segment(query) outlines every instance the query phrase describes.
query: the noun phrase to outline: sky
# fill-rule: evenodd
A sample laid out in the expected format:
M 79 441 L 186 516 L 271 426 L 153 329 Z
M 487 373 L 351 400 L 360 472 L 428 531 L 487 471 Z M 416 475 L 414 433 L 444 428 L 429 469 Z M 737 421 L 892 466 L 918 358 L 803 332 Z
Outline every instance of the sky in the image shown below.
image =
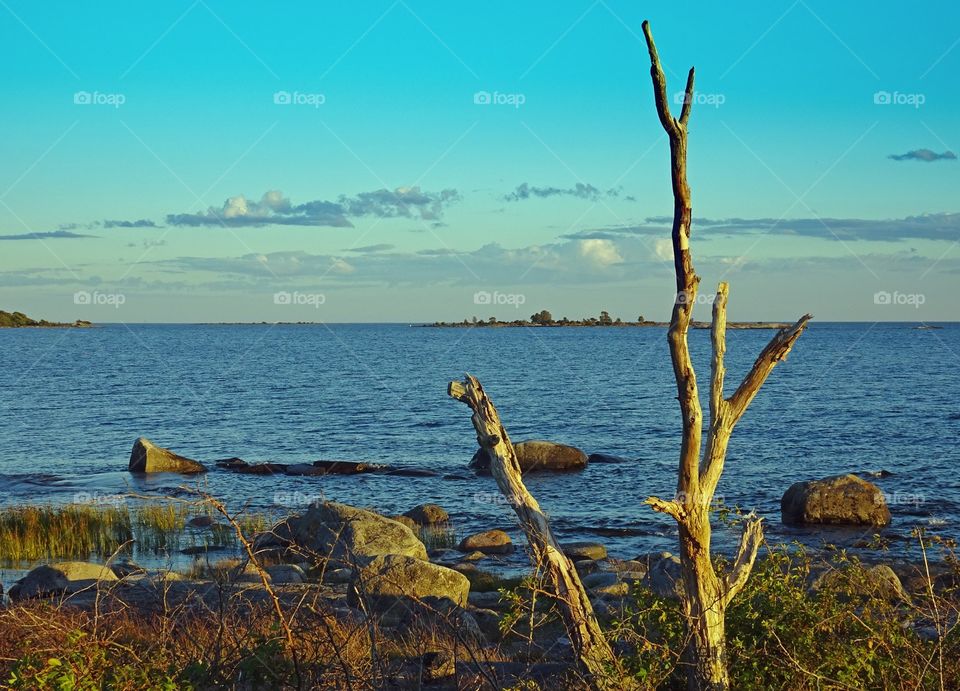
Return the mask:
M 960 133 L 960 5 L 949 3 L 783 1 L 738 3 L 672 2 L 443 3 L 439 2 L 281 3 L 172 0 L 162 3 L 0 1 L 3 104 L 0 119 L 0 308 L 49 319 L 124 322 L 284 321 L 393 322 L 526 317 L 542 308 L 571 319 L 606 311 L 626 319 L 667 319 L 674 296 L 669 230 L 672 207 L 667 140 L 655 112 L 641 21 L 650 19 L 672 96 L 682 89 L 688 67 L 696 66 L 696 95 L 689 127 L 689 174 L 694 206 L 693 254 L 705 297 L 695 316 L 709 318 L 709 297 L 719 280 L 729 281 L 731 320 L 792 320 L 807 312 L 822 320 L 958 320 Z

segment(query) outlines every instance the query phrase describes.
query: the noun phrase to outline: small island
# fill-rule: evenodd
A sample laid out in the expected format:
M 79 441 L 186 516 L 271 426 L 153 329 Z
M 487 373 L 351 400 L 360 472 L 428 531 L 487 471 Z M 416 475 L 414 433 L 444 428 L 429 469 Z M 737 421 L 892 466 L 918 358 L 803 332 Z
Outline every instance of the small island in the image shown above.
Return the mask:
M 544 327 L 548 328 L 571 327 L 669 327 L 669 322 L 652 321 L 646 320 L 642 314 L 634 321 L 625 321 L 618 317 L 614 318 L 603 309 L 597 317 L 591 316 L 572 320 L 564 317 L 556 321 L 548 310 L 543 310 L 532 315 L 527 319 L 520 319 L 509 321 L 502 321 L 490 316 L 486 321 L 475 317 L 458 322 L 438 322 L 418 325 L 424 327 L 450 328 L 481 327 L 505 328 L 510 327 Z M 780 329 L 790 327 L 791 323 L 759 321 L 755 322 L 727 322 L 727 329 Z M 691 327 L 697 329 L 710 329 L 710 322 L 702 321 L 691 321 Z
M 84 328 L 92 326 L 91 322 L 83 320 L 78 320 L 71 323 L 64 323 L 52 322 L 45 320 L 36 320 L 29 317 L 23 313 L 16 311 L 12 313 L 0 310 L 0 328 Z

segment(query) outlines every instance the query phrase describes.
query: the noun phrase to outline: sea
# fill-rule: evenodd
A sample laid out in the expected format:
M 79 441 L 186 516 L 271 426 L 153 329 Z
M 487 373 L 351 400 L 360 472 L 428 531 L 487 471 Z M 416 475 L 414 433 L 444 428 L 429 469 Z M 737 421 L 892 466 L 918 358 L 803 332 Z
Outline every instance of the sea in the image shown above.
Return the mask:
M 677 532 L 671 518 L 654 513 L 643 500 L 674 495 L 681 423 L 664 328 L 431 328 L 408 324 L 306 324 L 214 325 L 107 324 L 87 329 L 0 329 L 0 505 L 110 501 L 119 495 L 187 496 L 197 489 L 222 499 L 230 510 L 286 516 L 322 497 L 395 515 L 427 501 L 447 509 L 453 538 L 492 528 L 506 529 L 520 546 L 524 542 L 511 507 L 503 501 L 491 476 L 477 476 L 466 467 L 477 446 L 468 408 L 446 396 L 448 382 L 469 373 L 481 379 L 513 441 L 542 438 L 617 457 L 618 462 L 590 464 L 583 472 L 529 474 L 524 480 L 549 517 L 560 542 L 599 541 L 618 559 L 676 549 Z M 834 546 L 870 554 L 875 532 L 893 555 L 910 549 L 914 533 L 955 539 L 960 518 L 960 323 L 920 329 L 913 323 L 812 323 L 787 360 L 777 367 L 734 432 L 717 497 L 725 507 L 763 516 L 769 544 L 797 542 L 815 548 Z M 780 498 L 793 483 L 843 473 L 861 473 L 884 490 L 894 521 L 885 530 L 792 528 L 780 523 Z M 230 457 L 257 462 L 363 461 L 429 473 L 303 477 L 242 475 L 215 468 L 216 460 Z M 141 436 L 212 468 L 202 479 L 172 475 L 134 476 L 126 471 L 132 443 Z M 728 396 L 774 332 L 766 330 L 730 330 L 727 344 Z M 709 332 L 695 329 L 689 336 L 706 408 L 710 353 Z M 733 551 L 739 531 L 717 514 L 714 542 L 717 552 Z

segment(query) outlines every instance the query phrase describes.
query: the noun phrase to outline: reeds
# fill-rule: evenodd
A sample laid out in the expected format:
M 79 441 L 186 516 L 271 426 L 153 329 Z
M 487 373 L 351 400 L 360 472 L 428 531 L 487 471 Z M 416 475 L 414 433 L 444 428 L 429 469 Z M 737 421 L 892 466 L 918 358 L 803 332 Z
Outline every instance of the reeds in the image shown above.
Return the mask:
M 0 509 L 0 564 L 11 567 L 52 559 L 91 559 L 104 560 L 119 552 L 125 556 L 170 554 L 187 547 L 201 546 L 226 548 L 239 547 L 233 527 L 216 522 L 201 528 L 190 527 L 187 522 L 199 515 L 208 515 L 206 508 L 183 502 L 158 501 L 133 504 L 72 504 L 60 506 L 16 506 Z M 270 524 L 267 516 L 246 514 L 237 519 L 246 535 L 265 529 Z

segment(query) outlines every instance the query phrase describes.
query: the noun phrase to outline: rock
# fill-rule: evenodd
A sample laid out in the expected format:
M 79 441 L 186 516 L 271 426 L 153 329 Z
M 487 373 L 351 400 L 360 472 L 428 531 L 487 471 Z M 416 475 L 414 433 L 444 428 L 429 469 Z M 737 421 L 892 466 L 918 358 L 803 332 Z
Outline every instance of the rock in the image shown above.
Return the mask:
M 286 466 L 286 474 L 290 476 L 317 476 L 327 474 L 326 470 L 316 466 L 311 463 L 299 463 Z
M 393 468 L 386 471 L 386 474 L 393 476 L 408 477 L 435 477 L 439 475 L 439 473 L 432 470 L 420 468 Z
M 855 568 L 840 570 L 831 570 L 824 573 L 815 580 L 812 586 L 812 591 L 819 592 L 825 588 L 829 588 L 846 595 L 873 596 L 892 601 L 898 600 L 909 603 L 911 598 L 904 588 L 900 579 L 891 567 L 884 565 L 876 565 L 871 567 Z
M 323 582 L 330 584 L 340 584 L 349 583 L 353 578 L 353 570 L 348 568 L 339 568 L 327 570 L 323 573 Z
M 489 591 L 485 592 L 469 592 L 468 601 L 471 606 L 483 609 L 496 609 L 501 606 L 501 594 L 497 591 Z
M 601 560 L 607 558 L 607 550 L 602 544 L 589 542 L 574 542 L 561 545 L 564 554 L 574 561 L 589 560 Z
M 586 576 L 581 579 L 585 588 L 595 590 L 617 584 L 620 580 L 617 573 L 606 571 L 593 573 Z
M 199 462 L 178 455 L 164 448 L 156 446 L 146 438 L 141 437 L 136 440 L 133 446 L 129 462 L 129 471 L 136 473 L 146 473 L 167 472 L 187 474 L 193 474 L 206 472 L 206 468 Z
M 392 516 L 388 516 L 389 519 L 400 523 L 406 526 L 416 533 L 419 529 L 418 523 L 413 519 L 405 515 L 396 515 Z
M 453 653 L 449 651 L 434 651 L 425 653 L 420 658 L 420 669 L 421 679 L 426 682 L 433 682 L 452 677 L 456 672 L 456 659 Z
M 574 561 L 575 570 L 582 576 L 593 574 L 601 570 L 601 563 L 597 561 L 588 559 Z
M 604 453 L 592 453 L 587 458 L 587 464 L 599 463 L 600 464 L 616 464 L 629 462 L 628 459 L 613 455 Z
M 629 592 L 629 584 L 624 581 L 617 581 L 617 582 L 597 587 L 592 589 L 593 593 L 598 595 L 620 597 L 627 595 Z
M 212 526 L 215 521 L 211 516 L 197 516 L 190 519 L 187 523 L 188 527 L 199 528 L 207 528 Z
M 63 573 L 68 581 L 86 581 L 90 580 L 113 581 L 117 581 L 118 578 L 114 571 L 107 566 L 95 563 L 76 561 L 52 563 L 53 568 Z
M 470 553 L 463 557 L 463 560 L 469 562 L 479 561 L 483 559 L 487 558 L 488 555 L 483 552 L 478 550 Z
M 362 564 L 378 556 L 387 555 L 402 555 L 425 561 L 427 557 L 426 548 L 409 527 L 375 513 L 343 504 L 332 502 L 317 502 L 309 507 L 303 514 L 292 516 L 271 531 L 274 536 L 288 535 L 290 542 L 309 555 L 332 560 L 332 566 Z
M 449 518 L 448 513 L 441 507 L 435 504 L 428 504 L 422 504 L 404 513 L 405 516 L 411 519 L 418 525 L 429 525 L 448 522 Z
M 38 598 L 61 594 L 67 590 L 69 583 L 65 575 L 60 571 L 50 566 L 43 565 L 33 569 L 25 576 L 19 580 L 10 588 L 9 595 L 11 601 L 17 601 L 34 598 Z
M 508 534 L 500 530 L 492 530 L 480 533 L 466 537 L 459 543 L 458 548 L 461 552 L 470 552 L 478 551 L 488 554 L 508 554 L 514 552 L 514 547 Z
M 265 568 L 266 573 L 270 576 L 271 583 L 280 585 L 285 584 L 297 584 L 306 582 L 306 575 L 301 567 L 291 564 L 281 564 L 279 565 L 269 566 Z
M 660 558 L 651 560 L 650 568 L 643 578 L 642 584 L 651 590 L 658 596 L 663 598 L 680 599 L 683 588 L 680 559 L 668 553 L 663 553 Z
M 12 601 L 45 597 L 65 593 L 78 583 L 84 584 L 102 581 L 118 581 L 116 574 L 105 565 L 83 562 L 61 562 L 50 565 L 42 565 L 33 569 L 11 587 L 9 594 Z
M 891 516 L 882 491 L 873 484 L 855 475 L 847 474 L 817 480 L 794 483 L 781 498 L 781 512 L 783 524 L 821 524 L 886 526 L 890 522 Z
M 570 471 L 581 470 L 587 466 L 587 455 L 580 449 L 570 446 L 547 441 L 531 440 L 513 444 L 522 473 L 538 471 Z M 474 455 L 469 465 L 476 470 L 489 472 L 490 462 L 485 450 L 480 449 Z
M 498 641 L 502 636 L 502 632 L 500 628 L 501 615 L 492 609 L 473 607 L 469 611 L 478 625 L 485 638 L 489 641 Z
M 391 469 L 388 465 L 362 462 L 344 461 L 329 461 L 319 460 L 312 463 L 315 468 L 322 470 L 324 474 L 355 474 L 377 472 L 383 472 Z
M 448 602 L 461 607 L 467 605 L 469 590 L 469 581 L 464 575 L 454 570 L 415 558 L 398 554 L 379 555 L 357 571 L 351 583 L 349 603 L 355 605 L 365 599 L 379 609 L 391 605 L 404 598 L 420 601 L 427 599 L 433 602 Z

